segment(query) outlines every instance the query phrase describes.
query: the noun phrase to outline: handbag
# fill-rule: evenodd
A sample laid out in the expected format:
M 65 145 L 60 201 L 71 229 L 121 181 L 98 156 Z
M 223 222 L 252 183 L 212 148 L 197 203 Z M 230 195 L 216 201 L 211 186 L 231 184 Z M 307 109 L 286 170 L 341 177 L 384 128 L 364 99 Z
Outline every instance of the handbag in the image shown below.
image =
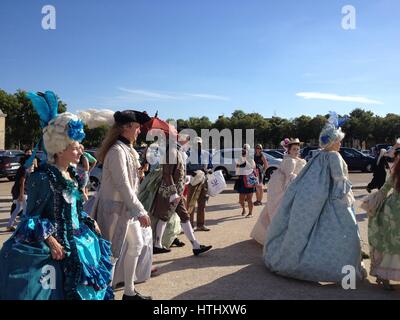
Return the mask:
M 258 175 L 257 170 L 256 168 L 252 173 L 248 175 L 243 177 L 244 179 L 244 184 L 245 188 L 255 188 L 259 183 Z
M 208 176 L 207 180 L 208 190 L 208 194 L 213 197 L 221 193 L 226 187 L 226 182 L 221 170 L 218 170 L 209 175 Z

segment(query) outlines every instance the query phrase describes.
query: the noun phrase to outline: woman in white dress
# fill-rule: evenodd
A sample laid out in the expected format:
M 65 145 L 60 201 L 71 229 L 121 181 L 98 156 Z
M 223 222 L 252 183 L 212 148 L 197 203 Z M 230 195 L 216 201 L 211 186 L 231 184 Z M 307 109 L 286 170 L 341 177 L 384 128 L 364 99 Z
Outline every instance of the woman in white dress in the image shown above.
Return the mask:
M 268 227 L 278 208 L 281 202 L 285 192 L 290 183 L 294 180 L 306 164 L 306 161 L 299 157 L 301 143 L 299 139 L 286 139 L 281 143 L 287 151 L 279 168 L 275 171 L 270 180 L 268 185 L 267 202 L 258 219 L 250 235 L 255 240 L 259 243 L 264 246 Z

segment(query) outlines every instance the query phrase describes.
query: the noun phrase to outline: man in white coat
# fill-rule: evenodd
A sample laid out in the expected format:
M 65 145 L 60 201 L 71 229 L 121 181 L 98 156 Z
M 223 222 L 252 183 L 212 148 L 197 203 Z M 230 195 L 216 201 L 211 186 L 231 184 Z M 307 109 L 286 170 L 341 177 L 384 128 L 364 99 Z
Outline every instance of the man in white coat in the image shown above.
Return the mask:
M 123 263 L 122 267 L 116 269 L 123 270 L 124 288 L 123 300 L 148 300 L 152 297 L 142 295 L 135 290 L 134 284 L 139 258 L 144 247 L 143 232 L 151 226 L 150 219 L 142 204 L 137 197 L 139 184 L 140 170 L 139 155 L 132 146 L 140 132 L 140 126 L 151 119 L 146 113 L 129 110 L 114 113 L 115 123 L 108 133 L 98 153 L 99 161 L 103 163 L 102 179 L 93 214 L 98 223 L 104 237 L 112 243 L 113 265 Z M 151 272 L 152 251 L 150 258 L 146 260 L 148 272 Z

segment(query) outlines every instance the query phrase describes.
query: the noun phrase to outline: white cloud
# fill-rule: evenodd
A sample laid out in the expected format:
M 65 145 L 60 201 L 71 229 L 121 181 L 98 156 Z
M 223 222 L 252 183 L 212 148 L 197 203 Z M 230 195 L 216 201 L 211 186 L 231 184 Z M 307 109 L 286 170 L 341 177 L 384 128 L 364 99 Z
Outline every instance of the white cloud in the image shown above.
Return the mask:
M 209 94 L 203 93 L 180 93 L 172 92 L 166 93 L 155 91 L 146 90 L 140 89 L 130 89 L 122 87 L 118 87 L 118 90 L 130 94 L 126 96 L 119 96 L 118 98 L 122 100 L 133 99 L 133 98 L 137 99 L 148 100 L 186 100 L 191 98 L 200 99 L 216 100 L 225 101 L 231 100 L 227 97 Z
M 327 100 L 333 101 L 354 102 L 359 103 L 372 104 L 383 105 L 384 103 L 380 101 L 376 100 L 369 99 L 364 97 L 348 96 L 342 96 L 335 94 L 326 93 L 310 92 L 301 92 L 296 94 L 296 96 L 302 97 L 305 99 Z
M 214 95 L 206 94 L 186 94 L 184 95 L 196 98 L 206 99 L 215 100 L 227 101 L 231 100 L 227 97 Z
M 135 96 L 146 98 L 149 98 L 157 100 L 171 100 L 169 99 L 176 100 L 181 99 L 180 97 L 166 94 L 164 94 L 152 91 L 144 90 L 133 89 L 129 89 L 121 87 L 117 88 L 121 91 L 131 94 Z

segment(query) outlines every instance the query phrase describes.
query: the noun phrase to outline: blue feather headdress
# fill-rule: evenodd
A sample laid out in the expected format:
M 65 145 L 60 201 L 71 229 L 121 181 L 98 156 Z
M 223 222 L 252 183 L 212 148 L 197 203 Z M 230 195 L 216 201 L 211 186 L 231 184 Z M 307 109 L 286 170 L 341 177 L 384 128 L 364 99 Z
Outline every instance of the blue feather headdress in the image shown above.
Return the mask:
M 56 119 L 58 115 L 58 100 L 56 95 L 51 91 L 46 91 L 45 93 L 37 92 L 39 93 L 28 92 L 26 95 L 31 102 L 40 119 L 40 126 L 42 130 L 49 126 L 52 120 Z M 69 139 L 73 141 L 81 142 L 85 138 L 84 127 L 84 123 L 80 119 L 76 119 L 74 115 L 75 119 L 71 119 L 68 123 L 66 134 Z M 46 150 L 46 147 L 43 142 L 43 135 L 39 143 L 35 147 L 32 155 L 27 161 L 25 165 L 27 168 L 31 166 L 33 162 L 36 155 L 37 150 L 40 144 L 42 144 L 43 150 L 48 159 L 48 154 Z
M 325 126 L 322 130 L 319 139 L 320 147 L 325 148 L 331 144 L 333 142 L 338 139 L 342 139 L 344 138 L 344 134 L 341 129 L 341 127 L 344 123 L 350 119 L 347 115 L 343 117 L 339 117 L 337 113 L 330 110 L 329 115 L 330 115 L 326 125 Z
M 31 100 L 32 104 L 40 119 L 40 125 L 42 129 L 48 125 L 48 123 L 58 115 L 58 100 L 54 92 L 50 91 L 46 91 L 44 94 L 40 92 L 37 93 L 29 92 L 26 94 L 27 98 Z
M 39 116 L 41 129 L 45 128 L 51 120 L 55 118 L 58 114 L 58 101 L 56 95 L 51 91 L 47 91 L 44 93 L 39 92 L 37 93 L 30 92 L 26 93 L 26 97 L 31 101 L 33 107 Z M 47 153 L 45 147 L 43 143 L 42 137 L 36 145 L 31 155 L 25 163 L 25 168 L 31 167 L 36 156 L 36 154 L 40 144 L 42 144 L 43 151 L 47 159 Z
M 339 117 L 337 113 L 333 111 L 330 111 L 329 114 L 330 115 L 328 121 L 328 123 L 332 125 L 337 129 L 338 129 L 346 122 L 350 119 L 350 117 L 346 115 L 343 117 Z

